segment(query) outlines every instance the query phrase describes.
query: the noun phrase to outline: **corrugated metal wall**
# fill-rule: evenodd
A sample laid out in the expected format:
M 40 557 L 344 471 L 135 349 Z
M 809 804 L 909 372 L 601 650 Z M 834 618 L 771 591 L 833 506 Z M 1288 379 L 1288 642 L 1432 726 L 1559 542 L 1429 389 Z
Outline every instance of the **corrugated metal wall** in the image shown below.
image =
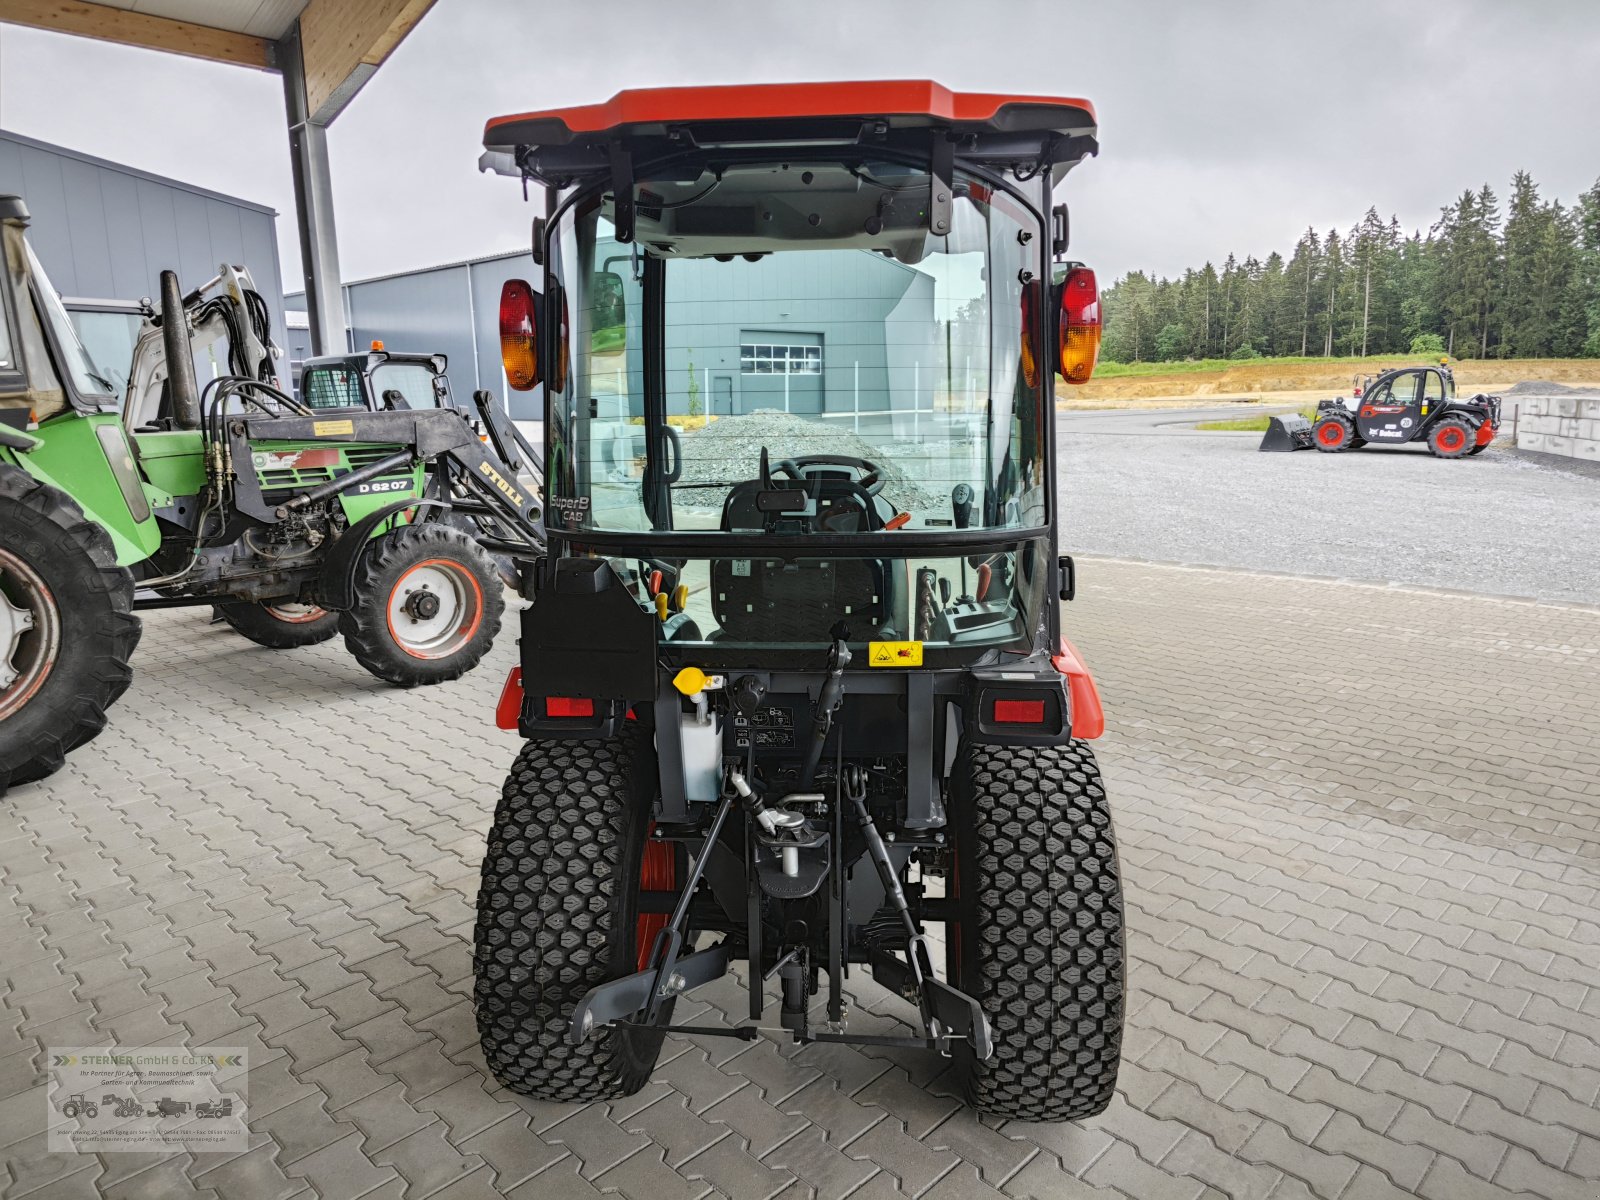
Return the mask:
M 21 194 L 31 213 L 30 241 L 57 290 L 69 297 L 132 300 L 158 295 L 160 270 L 175 268 L 186 291 L 214 277 L 221 262 L 247 265 L 272 314 L 274 340 L 285 344 L 283 284 L 276 237 L 274 210 L 0 130 L 0 193 Z
M 502 283 L 509 278 L 537 280 L 542 276 L 526 252 L 493 257 L 346 284 L 343 295 L 352 348 L 365 349 L 372 340 L 382 340 L 389 350 L 447 354 L 452 388 L 463 403 L 473 390 L 484 388 L 503 400 L 508 394 L 501 367 L 498 337 L 498 307 Z M 509 393 L 511 417 L 518 420 L 539 420 L 542 416 L 542 395 L 537 391 L 530 393 Z M 291 329 L 288 345 L 290 359 L 298 363 L 310 354 L 309 329 Z M 304 293 L 296 292 L 284 298 L 289 311 L 304 311 Z

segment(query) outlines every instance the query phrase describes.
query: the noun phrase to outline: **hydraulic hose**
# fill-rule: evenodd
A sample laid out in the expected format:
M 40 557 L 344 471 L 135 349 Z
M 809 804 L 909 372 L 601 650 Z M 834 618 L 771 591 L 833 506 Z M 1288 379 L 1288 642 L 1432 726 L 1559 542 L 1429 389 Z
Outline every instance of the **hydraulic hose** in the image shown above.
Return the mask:
M 799 790 L 805 791 L 811 788 L 835 712 L 842 702 L 844 689 L 843 672 L 852 659 L 845 636 L 837 636 L 843 631 L 836 631 L 836 637 L 829 654 L 828 675 L 821 688 L 814 712 L 812 733 L 803 770 L 800 777 Z

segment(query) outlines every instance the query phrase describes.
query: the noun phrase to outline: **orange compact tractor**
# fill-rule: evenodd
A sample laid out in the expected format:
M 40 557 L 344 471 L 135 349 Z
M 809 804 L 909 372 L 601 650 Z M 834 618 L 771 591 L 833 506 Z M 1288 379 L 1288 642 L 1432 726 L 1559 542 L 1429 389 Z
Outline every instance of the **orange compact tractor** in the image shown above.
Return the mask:
M 1096 364 L 1101 318 L 1094 273 L 1068 259 L 1068 218 L 1055 193 L 1070 169 L 1098 151 L 1095 110 L 1083 99 L 951 93 L 927 81 L 624 91 L 606 104 L 502 117 L 488 123 L 486 166 L 544 190 L 532 248 L 543 277 L 506 284 L 499 315 L 509 385 L 545 392 L 547 554 L 524 569 L 520 667 L 500 706 L 526 741 L 508 776 L 488 840 L 476 930 L 476 1017 L 489 1067 L 512 1090 L 577 1102 L 635 1092 L 650 1076 L 667 1032 L 758 1038 L 777 994 L 778 1028 L 798 1042 L 886 1043 L 954 1054 L 974 1108 L 1025 1121 L 1096 1115 L 1113 1097 L 1124 1016 L 1123 895 L 1109 805 L 1089 744 L 1104 724 L 1093 683 L 1063 633 L 1061 600 L 1073 595 L 1073 561 L 1058 555 L 1054 382 L 1084 383 Z M 744 962 L 749 1018 L 724 1027 L 675 1024 L 676 999 L 728 973 Z M 849 973 L 867 974 L 908 1003 L 901 1026 L 847 1009 Z

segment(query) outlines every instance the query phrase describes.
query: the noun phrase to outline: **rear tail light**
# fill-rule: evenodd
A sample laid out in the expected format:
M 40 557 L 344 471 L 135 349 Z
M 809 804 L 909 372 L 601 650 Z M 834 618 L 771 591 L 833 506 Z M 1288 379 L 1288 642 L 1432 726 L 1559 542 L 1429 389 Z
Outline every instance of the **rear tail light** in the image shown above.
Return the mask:
M 540 383 L 540 366 L 537 341 L 538 337 L 537 301 L 530 285 L 521 279 L 510 279 L 503 284 L 499 312 L 500 337 L 503 365 L 509 387 L 519 391 L 530 391 Z
M 1076 266 L 1068 272 L 1061 286 L 1059 321 L 1059 371 L 1065 382 L 1081 385 L 1090 379 L 1096 365 L 1102 330 L 1102 318 L 1096 278 L 1092 269 Z
M 996 723 L 1020 725 L 1042 725 L 1046 718 L 1046 705 L 1044 699 L 998 699 L 994 700 L 992 718 Z
M 549 718 L 592 718 L 594 714 L 594 703 L 592 699 L 582 698 L 548 697 L 545 701 L 545 712 Z

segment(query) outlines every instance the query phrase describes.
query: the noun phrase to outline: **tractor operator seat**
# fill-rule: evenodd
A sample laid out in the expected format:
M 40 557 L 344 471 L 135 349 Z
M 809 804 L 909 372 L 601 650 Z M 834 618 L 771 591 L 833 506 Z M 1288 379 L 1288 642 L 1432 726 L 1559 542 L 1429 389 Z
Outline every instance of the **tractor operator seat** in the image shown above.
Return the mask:
M 829 556 L 820 548 L 816 555 L 790 560 L 779 557 L 716 559 L 710 563 L 713 612 L 723 638 L 743 642 L 788 643 L 829 642 L 833 625 L 842 620 L 877 630 L 894 616 L 894 578 L 885 559 Z M 741 482 L 731 489 L 724 503 L 721 525 L 723 532 L 761 533 L 771 517 L 776 516 L 776 533 L 835 533 L 882 532 L 893 510 L 844 469 L 810 466 L 801 479 Z M 814 501 L 814 515 L 764 513 L 757 504 L 761 493 L 768 489 L 802 491 Z

